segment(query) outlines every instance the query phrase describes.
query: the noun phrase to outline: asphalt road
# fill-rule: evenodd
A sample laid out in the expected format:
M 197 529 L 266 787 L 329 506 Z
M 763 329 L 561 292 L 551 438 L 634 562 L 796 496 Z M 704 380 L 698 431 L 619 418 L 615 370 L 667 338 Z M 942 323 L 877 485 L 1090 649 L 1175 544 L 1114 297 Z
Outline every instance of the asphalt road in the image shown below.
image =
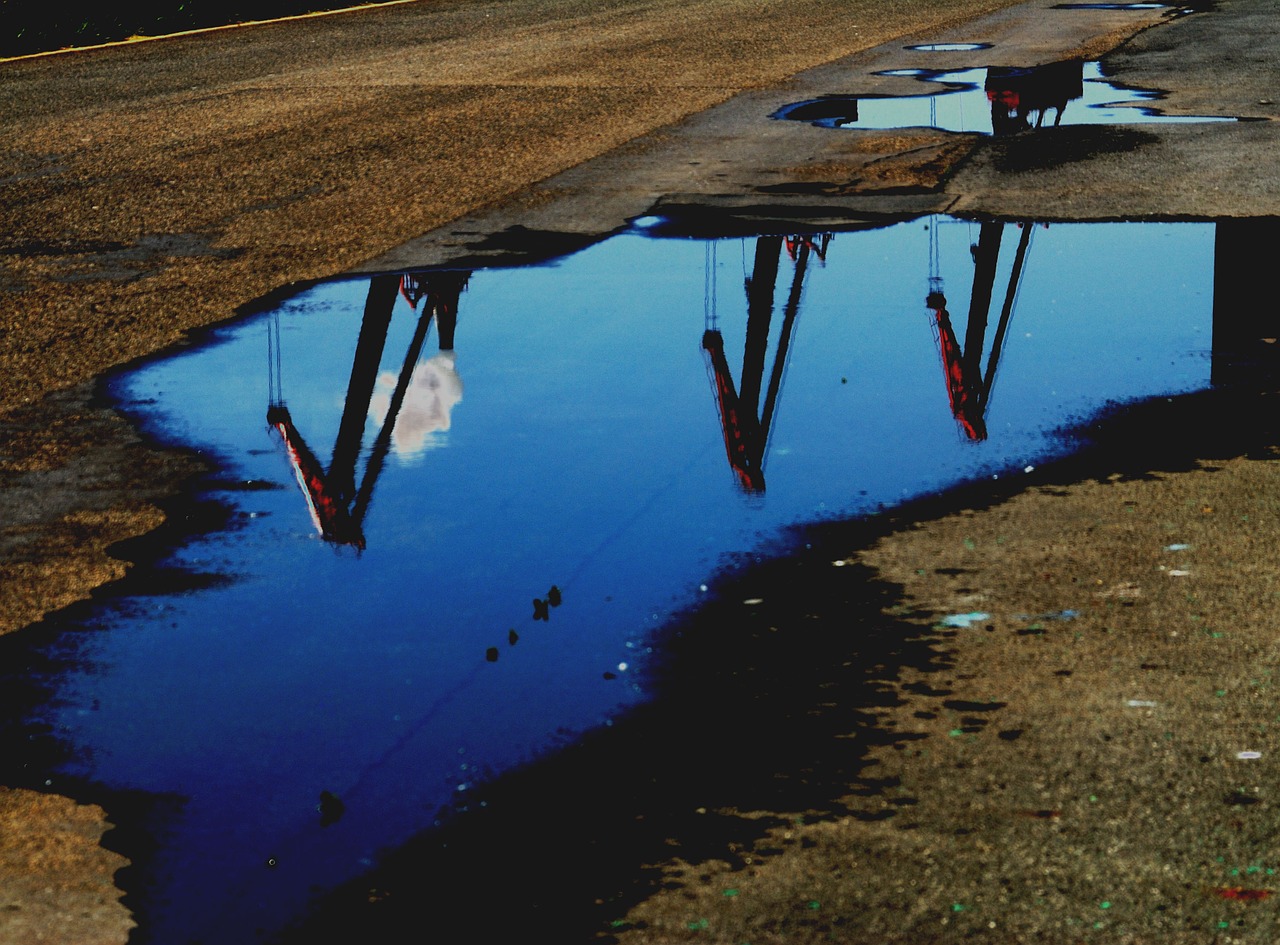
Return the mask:
M 461 2 L 423 3 L 3 64 L 0 133 L 7 230 L 3 245 L 5 306 L 0 361 L 6 368 L 0 410 L 30 401 L 177 338 L 186 327 L 228 317 L 237 307 L 289 282 L 339 273 L 462 214 L 502 200 L 526 186 L 750 88 L 760 87 L 894 35 L 1007 2 L 900 2 L 890 14 L 873 4 L 853 23 L 848 6 L 824 0 L 763 6 L 734 0 L 593 3 L 521 0 L 507 3 Z

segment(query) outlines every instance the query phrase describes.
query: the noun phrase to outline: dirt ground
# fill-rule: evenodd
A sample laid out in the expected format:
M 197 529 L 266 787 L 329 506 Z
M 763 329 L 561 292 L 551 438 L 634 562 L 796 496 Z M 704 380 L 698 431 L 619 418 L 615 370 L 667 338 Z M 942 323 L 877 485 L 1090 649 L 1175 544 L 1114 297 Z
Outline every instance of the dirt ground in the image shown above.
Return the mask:
M 742 619 L 718 611 L 717 622 L 768 642 L 780 628 L 845 620 L 907 638 L 918 651 L 885 658 L 878 705 L 858 705 L 856 719 L 831 711 L 850 684 L 795 672 L 772 681 L 788 698 L 786 721 L 738 710 L 753 730 L 777 724 L 813 757 L 719 737 L 722 778 L 786 781 L 794 801 L 808 765 L 826 768 L 822 789 L 804 808 L 783 807 L 775 796 L 710 791 L 702 803 L 683 785 L 684 817 L 652 824 L 634 866 L 652 875 L 649 894 L 603 892 L 588 918 L 625 941 L 1250 941 L 1273 940 L 1269 725 L 1280 719 L 1270 687 L 1276 588 L 1265 564 L 1276 541 L 1273 462 L 1257 443 L 1196 458 L 1194 443 L 1165 475 L 1076 468 L 953 514 L 924 511 L 877 536 L 828 534 L 813 555 L 778 566 L 817 575 L 811 599 L 771 572 L 752 578 L 767 606 Z M 118 543 L 157 528 L 182 480 L 200 470 L 199 458 L 153 451 L 93 395 L 100 373 L 173 344 L 283 285 L 343 272 L 451 219 L 517 198 L 524 187 L 708 106 L 889 38 L 1007 5 L 995 0 L 748 4 L 739 1 L 422 3 L 297 23 L 0 65 L 8 94 L 0 104 L 0 186 L 8 224 L 0 250 L 0 632 L 17 632 L 129 570 Z M 103 811 L 66 799 L 6 788 L 0 794 L 0 937 L 7 941 L 124 942 L 132 922 L 110 877 L 125 861 L 100 847 Z M 334 906 L 360 935 L 378 927 L 425 879 L 414 854 Z M 539 835 L 519 858 L 526 883 L 556 840 Z M 592 835 L 550 862 L 591 872 Z M 729 702 L 760 695 L 736 681 L 722 693 Z M 796 721 L 820 724 L 821 744 L 800 737 Z M 986 613 L 965 626 L 946 626 L 947 616 Z M 741 767 L 753 749 L 764 768 Z M 850 758 L 831 757 L 846 736 Z

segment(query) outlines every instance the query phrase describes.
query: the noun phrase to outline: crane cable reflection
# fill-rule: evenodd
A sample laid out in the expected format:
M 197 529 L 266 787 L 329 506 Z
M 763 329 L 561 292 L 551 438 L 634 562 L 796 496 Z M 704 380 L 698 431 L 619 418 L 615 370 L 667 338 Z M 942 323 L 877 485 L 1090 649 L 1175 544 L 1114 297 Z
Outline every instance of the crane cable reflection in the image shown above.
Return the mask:
M 452 352 L 459 297 L 471 273 L 443 271 L 426 274 L 386 275 L 371 277 L 342 415 L 330 464 L 327 471 L 295 425 L 283 393 L 279 315 L 273 314 L 268 331 L 269 387 L 268 424 L 280 436 L 318 534 L 327 542 L 363 550 L 367 544 L 362 524 L 372 500 L 374 488 L 392 445 L 396 423 L 408 395 L 431 324 L 436 323 L 441 352 Z M 360 483 L 356 484 L 356 468 L 361 452 L 366 420 L 374 403 L 381 362 L 397 297 L 403 297 L 413 308 L 426 299 L 390 395 Z

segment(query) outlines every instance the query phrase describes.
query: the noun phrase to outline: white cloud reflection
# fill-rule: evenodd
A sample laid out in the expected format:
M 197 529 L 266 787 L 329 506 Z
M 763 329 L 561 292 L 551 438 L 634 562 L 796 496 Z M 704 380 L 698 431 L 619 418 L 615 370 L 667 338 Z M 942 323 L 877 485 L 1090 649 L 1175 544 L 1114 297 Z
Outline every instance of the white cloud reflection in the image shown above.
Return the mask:
M 392 451 L 401 458 L 411 458 L 419 455 L 434 444 L 432 435 L 450 430 L 452 409 L 462 400 L 463 385 L 456 368 L 456 352 L 443 351 L 419 363 L 414 370 L 392 432 Z M 384 372 L 379 376 L 368 414 L 380 425 L 384 423 L 396 384 L 396 376 L 390 372 Z

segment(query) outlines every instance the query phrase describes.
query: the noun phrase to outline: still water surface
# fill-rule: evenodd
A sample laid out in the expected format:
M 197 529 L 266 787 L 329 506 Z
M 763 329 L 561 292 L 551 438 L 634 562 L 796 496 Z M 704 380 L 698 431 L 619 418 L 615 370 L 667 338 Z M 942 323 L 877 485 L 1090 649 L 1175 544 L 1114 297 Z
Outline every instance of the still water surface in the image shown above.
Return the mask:
M 1164 114 L 1159 107 L 1163 92 L 1130 87 L 1107 78 L 1099 61 L 1069 60 L 1025 68 L 976 67 L 957 70 L 918 68 L 886 71 L 882 75 L 917 78 L 923 84 L 921 93 L 903 96 L 828 96 L 783 107 L 774 117 L 808 122 L 829 128 L 877 130 L 929 127 L 946 131 L 1005 136 L 1043 127 L 1066 125 L 1110 125 L 1229 122 L 1237 118 Z
M 232 578 L 201 592 L 130 599 L 102 608 L 90 633 L 65 635 L 79 668 L 60 678 L 49 719 L 76 754 L 63 773 L 183 799 L 157 830 L 159 851 L 136 882 L 143 942 L 254 941 L 300 912 L 313 892 L 362 872 L 381 850 L 448 817 L 479 780 L 551 750 L 646 698 L 644 672 L 656 631 L 738 555 L 769 552 L 789 523 L 863 514 L 977 477 L 1017 476 L 1073 446 L 1061 432 L 1110 403 L 1208 386 L 1215 229 L 1211 224 L 990 225 L 929 217 L 882 228 L 807 237 L 701 241 L 623 233 L 547 266 L 327 281 L 215 332 L 207 342 L 115 379 L 112 393 L 147 428 L 218 457 L 225 481 L 254 487 L 211 491 L 234 509 L 233 528 L 196 539 L 174 555 L 174 566 Z M 321 791 L 341 799 L 341 809 L 317 810 Z

